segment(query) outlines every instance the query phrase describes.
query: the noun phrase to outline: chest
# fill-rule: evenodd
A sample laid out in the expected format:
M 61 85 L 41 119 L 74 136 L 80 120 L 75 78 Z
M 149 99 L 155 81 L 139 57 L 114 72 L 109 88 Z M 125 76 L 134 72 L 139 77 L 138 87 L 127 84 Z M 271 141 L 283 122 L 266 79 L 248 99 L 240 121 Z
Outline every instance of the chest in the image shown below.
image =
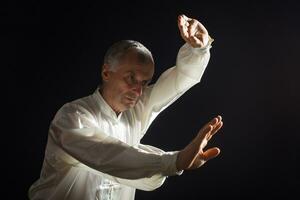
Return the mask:
M 136 120 L 129 117 L 125 115 L 123 116 L 118 120 L 113 120 L 110 118 L 106 116 L 101 116 L 101 114 L 98 118 L 98 127 L 106 134 L 132 146 L 137 145 L 140 141 L 140 124 Z

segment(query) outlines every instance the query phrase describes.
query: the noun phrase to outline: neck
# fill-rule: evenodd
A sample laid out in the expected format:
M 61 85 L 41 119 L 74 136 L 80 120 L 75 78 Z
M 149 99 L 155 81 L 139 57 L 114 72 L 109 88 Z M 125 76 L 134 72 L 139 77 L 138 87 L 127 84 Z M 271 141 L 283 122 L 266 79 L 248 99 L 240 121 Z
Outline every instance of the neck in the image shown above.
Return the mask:
M 112 109 L 116 114 L 118 117 L 119 115 L 121 112 L 122 111 L 119 111 L 116 109 L 115 108 L 111 102 L 110 99 L 110 97 L 107 93 L 104 87 L 102 86 L 100 86 L 99 89 L 99 91 L 101 95 L 105 101 Z

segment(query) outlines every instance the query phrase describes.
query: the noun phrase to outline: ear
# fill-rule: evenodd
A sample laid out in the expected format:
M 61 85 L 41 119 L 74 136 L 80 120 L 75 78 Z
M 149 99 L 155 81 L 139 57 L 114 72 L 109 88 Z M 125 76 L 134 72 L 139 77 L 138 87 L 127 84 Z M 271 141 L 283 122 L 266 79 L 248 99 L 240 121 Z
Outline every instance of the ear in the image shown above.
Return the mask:
M 102 80 L 104 81 L 108 81 L 110 77 L 110 73 L 109 66 L 108 64 L 104 64 L 102 67 L 102 73 L 101 71 Z

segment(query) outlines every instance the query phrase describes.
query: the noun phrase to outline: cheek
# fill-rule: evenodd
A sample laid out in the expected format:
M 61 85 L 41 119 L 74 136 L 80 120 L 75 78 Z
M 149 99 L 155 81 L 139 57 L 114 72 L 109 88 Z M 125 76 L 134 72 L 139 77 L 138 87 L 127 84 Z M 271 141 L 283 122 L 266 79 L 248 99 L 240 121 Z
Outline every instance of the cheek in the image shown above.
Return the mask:
M 130 93 L 131 88 L 126 84 L 122 83 L 121 85 L 120 83 L 117 89 L 118 96 L 119 95 L 121 96 L 128 93 L 129 91 Z

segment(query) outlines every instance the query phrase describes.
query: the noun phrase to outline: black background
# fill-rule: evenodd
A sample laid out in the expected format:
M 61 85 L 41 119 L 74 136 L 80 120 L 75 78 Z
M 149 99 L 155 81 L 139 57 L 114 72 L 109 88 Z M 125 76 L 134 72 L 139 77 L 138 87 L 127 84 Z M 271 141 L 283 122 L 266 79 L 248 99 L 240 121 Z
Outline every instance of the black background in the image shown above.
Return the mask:
M 266 2 L 252 1 L 228 1 L 221 3 L 217 1 L 189 1 L 143 1 L 83 3 L 43 3 L 39 1 L 27 1 L 23 3 L 10 2 L 1 8 L 2 16 L 1 22 L 3 30 L 1 36 L 4 63 L 2 77 L 3 114 L 6 121 L 2 130 L 2 153 L 3 159 L 2 164 L 5 187 L 3 195 L 9 195 L 10 199 L 25 199 L 28 188 L 38 177 L 41 169 L 49 124 L 57 110 L 66 102 L 88 95 L 95 90 L 99 81 L 100 69 L 105 51 L 112 43 L 121 39 L 137 39 L 151 50 L 156 62 L 155 81 L 165 69 L 174 65 L 178 49 L 184 43 L 180 36 L 177 26 L 177 16 L 183 13 L 202 22 L 215 40 L 211 53 L 211 59 L 200 83 L 192 88 L 160 115 L 154 122 L 141 142 L 167 150 L 178 150 L 184 147 L 195 135 L 200 127 L 217 114 L 223 115 L 224 127 L 209 143 L 208 147 L 219 146 L 222 152 L 219 157 L 210 161 L 198 170 L 184 172 L 182 176 L 169 177 L 161 188 L 151 192 L 137 191 L 136 199 L 198 199 L 227 197 L 241 199 L 252 197 L 256 199 L 279 197 L 290 200 L 293 195 L 298 195 L 299 177 L 299 129 L 300 71 L 299 66 L 300 6 L 294 1 L 270 1 Z

